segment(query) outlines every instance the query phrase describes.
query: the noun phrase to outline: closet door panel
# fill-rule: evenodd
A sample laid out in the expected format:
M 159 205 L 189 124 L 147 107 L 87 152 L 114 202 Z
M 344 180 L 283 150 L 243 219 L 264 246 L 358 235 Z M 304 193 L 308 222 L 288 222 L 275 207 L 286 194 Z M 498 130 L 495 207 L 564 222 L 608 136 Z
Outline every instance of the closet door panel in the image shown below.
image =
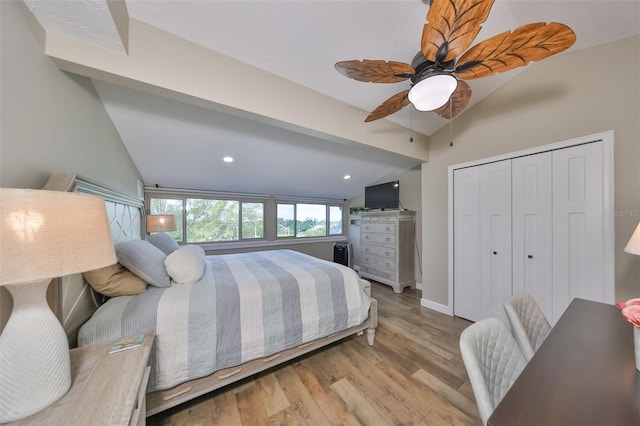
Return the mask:
M 491 316 L 504 318 L 503 301 L 512 294 L 512 274 L 511 265 L 512 261 L 511 234 L 512 219 L 511 204 L 511 159 L 487 164 L 479 166 L 480 194 L 480 257 L 481 317 L 486 318 Z
M 553 313 L 553 285 L 552 262 L 553 255 L 552 238 L 552 156 L 551 152 L 537 154 L 513 159 L 512 164 L 513 258 L 513 293 L 527 293 L 533 296 L 548 319 L 551 320 Z
M 604 271 L 604 230 L 603 145 L 600 141 L 559 150 L 553 152 L 553 246 L 554 250 L 553 283 L 554 296 L 553 323 L 562 314 L 572 299 L 576 297 L 598 301 L 602 301 L 607 299 Z
M 479 256 L 480 250 L 480 229 L 479 172 L 477 167 L 454 170 L 454 281 L 454 314 L 461 317 L 474 321 L 480 320 L 480 260 Z

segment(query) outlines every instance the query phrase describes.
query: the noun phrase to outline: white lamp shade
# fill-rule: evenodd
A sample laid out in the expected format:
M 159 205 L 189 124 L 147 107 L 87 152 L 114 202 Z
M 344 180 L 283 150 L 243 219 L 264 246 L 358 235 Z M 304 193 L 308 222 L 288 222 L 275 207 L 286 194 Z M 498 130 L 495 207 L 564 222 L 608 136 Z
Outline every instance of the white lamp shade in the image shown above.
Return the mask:
M 168 232 L 176 230 L 176 226 L 175 215 L 147 215 L 146 228 L 148 233 L 155 232 Z
M 45 294 L 51 278 L 87 271 L 117 263 L 104 201 L 101 197 L 56 191 L 0 188 L 0 284 L 10 291 L 13 301 L 13 311 L 0 337 L 0 423 L 22 419 L 50 405 L 64 395 L 72 384 L 67 336 L 60 323 L 48 306 Z
M 631 254 L 640 255 L 640 223 L 639 223 L 627 244 L 624 251 Z
M 54 191 L 4 188 L 0 188 L 0 257 L 1 261 L 0 276 L 0 285 L 27 283 L 87 271 L 117 263 L 104 200 L 96 196 Z
M 446 74 L 442 74 L 429 77 L 416 83 L 409 91 L 408 98 L 415 108 L 421 111 L 431 111 L 445 105 L 457 87 L 457 80 L 454 76 Z

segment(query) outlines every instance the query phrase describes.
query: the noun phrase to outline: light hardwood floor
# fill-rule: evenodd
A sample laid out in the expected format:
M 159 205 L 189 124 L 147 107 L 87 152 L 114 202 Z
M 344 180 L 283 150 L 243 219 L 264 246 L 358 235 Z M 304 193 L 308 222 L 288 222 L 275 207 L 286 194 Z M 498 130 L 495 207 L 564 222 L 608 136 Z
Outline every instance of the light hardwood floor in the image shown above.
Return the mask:
M 390 287 L 372 281 L 372 296 L 378 300 L 379 324 L 374 345 L 368 347 L 365 336 L 354 336 L 227 388 L 213 392 L 182 405 L 148 418 L 147 423 L 151 425 L 360 425 L 477 425 L 481 424 L 469 382 L 459 352 L 459 335 L 471 322 L 438 313 L 420 306 L 421 291 L 407 289 L 401 294 L 394 294 Z

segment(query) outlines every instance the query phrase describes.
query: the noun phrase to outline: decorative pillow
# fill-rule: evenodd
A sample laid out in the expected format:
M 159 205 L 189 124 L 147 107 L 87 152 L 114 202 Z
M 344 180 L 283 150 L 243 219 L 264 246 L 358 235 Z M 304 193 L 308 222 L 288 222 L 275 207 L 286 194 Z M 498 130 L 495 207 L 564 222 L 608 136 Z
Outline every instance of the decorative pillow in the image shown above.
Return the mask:
M 166 257 L 165 253 L 150 243 L 144 240 L 131 240 L 118 243 L 114 246 L 118 262 L 150 285 L 157 287 L 167 287 L 171 286 L 170 278 L 164 266 L 164 261 Z
M 146 239 L 152 244 L 168 255 L 179 248 L 179 246 L 175 239 L 170 235 L 162 232 L 150 234 Z
M 145 292 L 147 287 L 146 282 L 126 269 L 119 263 L 83 273 L 84 278 L 95 291 L 106 296 L 111 297 L 141 294 Z
M 199 280 L 203 276 L 206 261 L 205 258 L 205 252 L 200 246 L 194 245 L 186 245 L 181 247 L 166 257 L 164 264 L 167 271 L 174 283 L 183 284 L 193 283 Z

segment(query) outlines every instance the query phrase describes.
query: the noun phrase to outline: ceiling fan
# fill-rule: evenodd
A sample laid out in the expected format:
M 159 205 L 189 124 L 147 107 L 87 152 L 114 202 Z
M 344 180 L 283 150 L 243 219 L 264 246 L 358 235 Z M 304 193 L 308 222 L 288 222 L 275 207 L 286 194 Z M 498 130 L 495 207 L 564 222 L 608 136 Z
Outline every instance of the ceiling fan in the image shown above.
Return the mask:
M 366 118 L 365 122 L 374 121 L 394 113 L 412 103 L 417 110 L 432 111 L 447 120 L 456 116 L 467 106 L 471 96 L 471 89 L 465 81 L 489 76 L 526 65 L 531 61 L 538 61 L 567 49 L 576 41 L 575 33 L 566 25 L 559 23 L 531 23 L 497 35 L 479 43 L 467 50 L 481 29 L 481 25 L 488 16 L 494 0 L 432 0 L 423 30 L 420 50 L 410 64 L 401 62 L 380 60 L 354 60 L 337 62 L 334 66 L 340 73 L 350 78 L 364 82 L 393 83 L 411 79 L 411 87 L 389 98 L 380 105 Z

